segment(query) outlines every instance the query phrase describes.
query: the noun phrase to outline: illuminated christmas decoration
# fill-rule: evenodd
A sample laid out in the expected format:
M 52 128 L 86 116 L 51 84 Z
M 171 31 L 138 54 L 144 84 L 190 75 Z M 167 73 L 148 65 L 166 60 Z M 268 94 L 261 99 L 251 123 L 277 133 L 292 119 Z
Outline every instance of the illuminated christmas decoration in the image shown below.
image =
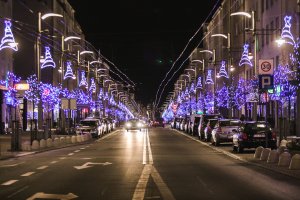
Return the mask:
M 207 75 L 207 76 L 205 84 L 214 84 L 213 80 L 212 79 L 212 70 L 208 70 Z
M 0 51 L 1 50 L 5 48 L 9 48 L 15 51 L 18 51 L 17 43 L 15 41 L 14 37 L 12 33 L 11 26 L 11 22 L 7 20 L 3 21 L 5 22 L 5 34 L 1 41 L 0 47 Z
M 87 88 L 88 86 L 88 84 L 85 76 L 85 72 L 83 70 L 81 73 L 81 80 L 79 84 L 79 87 L 82 87 L 83 86 Z
M 203 88 L 202 81 L 202 77 L 198 77 L 198 79 L 196 87 L 198 89 L 202 89 Z
M 229 78 L 228 75 L 228 74 L 225 67 L 226 64 L 225 61 L 222 61 L 221 63 L 221 67 L 219 72 L 219 76 L 222 77 Z
M 41 98 L 43 109 L 49 113 L 49 111 L 53 110 L 56 106 L 57 105 L 59 105 L 60 100 L 59 96 L 61 92 L 61 87 L 57 87 L 53 86 L 50 84 L 41 84 Z
M 295 41 L 293 36 L 291 32 L 291 21 L 292 17 L 290 16 L 285 16 L 284 18 L 285 24 L 282 30 L 281 37 L 281 38 L 285 40 L 285 44 L 286 43 L 293 45 L 295 44 Z
M 191 93 L 195 93 L 195 88 L 194 83 L 191 83 L 190 90 L 189 92 Z
M 249 45 L 248 44 L 244 44 L 244 48 L 243 46 L 244 51 L 243 51 L 241 59 L 239 63 L 239 66 L 246 65 L 253 66 L 253 65 L 250 60 L 248 54 L 249 54 L 248 49 Z
M 181 103 L 182 102 L 181 97 L 182 96 L 178 95 L 177 100 L 178 103 Z
M 94 79 L 95 78 L 91 78 L 91 84 L 89 90 L 91 92 L 95 93 L 96 91 L 96 85 Z
M 99 92 L 98 99 L 101 100 L 105 97 L 104 96 L 103 88 L 100 88 Z
M 68 78 L 70 78 L 75 79 L 75 75 L 74 75 L 71 67 L 71 63 L 69 60 L 67 63 L 67 68 L 66 72 L 64 76 L 64 80 Z
M 77 104 L 84 104 L 86 105 L 90 103 L 90 99 L 89 95 L 84 92 L 84 91 L 80 89 L 75 89 L 77 90 L 74 90 L 75 95 L 77 100 Z
M 5 86 L 7 89 L 7 90 L 4 95 L 5 99 L 7 105 L 11 105 L 11 106 L 15 107 L 19 104 L 18 99 L 16 96 L 17 92 L 16 88 L 15 87 L 15 83 L 16 85 L 19 81 L 20 83 L 20 78 L 15 75 L 11 72 L 7 72 L 6 79 L 5 81 L 0 80 L 0 84 Z
M 214 96 L 212 92 L 206 92 L 204 99 L 205 107 L 205 109 L 208 114 L 213 113 L 214 113 Z
M 221 89 L 216 92 L 217 93 L 216 96 L 216 100 L 218 107 L 227 108 L 228 108 L 229 102 L 229 94 L 228 87 L 227 87 L 224 85 Z
M 189 97 L 189 90 L 187 86 L 184 93 L 184 94 L 185 97 Z
M 108 100 L 109 99 L 109 95 L 108 92 L 105 92 L 104 100 Z
M 50 51 L 50 47 L 46 46 L 45 49 L 45 59 L 41 66 L 41 70 L 42 69 L 49 67 L 55 68 L 56 66 L 56 65 L 52 58 Z
M 238 109 L 241 109 L 242 107 L 246 102 L 246 83 L 244 79 L 240 78 L 238 82 L 238 84 L 235 91 L 234 90 L 234 94 L 233 97 L 234 95 L 233 102 L 234 106 Z

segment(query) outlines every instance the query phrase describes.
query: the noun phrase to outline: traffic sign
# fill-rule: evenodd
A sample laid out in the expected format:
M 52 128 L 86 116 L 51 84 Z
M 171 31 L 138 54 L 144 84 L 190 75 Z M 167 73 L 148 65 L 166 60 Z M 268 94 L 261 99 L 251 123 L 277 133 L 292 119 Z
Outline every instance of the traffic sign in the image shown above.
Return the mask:
M 273 89 L 273 75 L 259 75 L 259 89 L 267 90 L 272 89 Z
M 269 75 L 273 75 L 274 69 L 274 63 L 273 59 L 259 59 L 259 69 L 258 73 L 259 75 L 263 75 L 267 74 Z

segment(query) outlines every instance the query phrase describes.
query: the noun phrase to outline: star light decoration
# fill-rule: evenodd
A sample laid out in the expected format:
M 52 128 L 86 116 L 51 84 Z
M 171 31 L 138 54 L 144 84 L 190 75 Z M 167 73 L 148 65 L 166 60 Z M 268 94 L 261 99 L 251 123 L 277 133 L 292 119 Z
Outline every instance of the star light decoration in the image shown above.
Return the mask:
M 85 72 L 83 70 L 81 73 L 81 80 L 79 84 L 79 87 L 82 87 L 83 86 L 87 88 L 88 86 L 88 84 L 85 76 Z
M 253 66 L 252 62 L 250 60 L 248 55 L 249 53 L 248 49 L 249 45 L 250 44 L 244 44 L 243 50 L 244 48 L 241 59 L 239 63 L 239 66 L 246 65 Z
M 290 45 L 295 45 L 295 41 L 293 36 L 291 32 L 291 21 L 292 17 L 290 16 L 285 16 L 284 18 L 285 24 L 282 30 L 281 37 L 281 38 L 285 40 L 285 43 L 292 44 Z
M 1 39 L 0 50 L 4 49 L 5 48 L 9 48 L 15 51 L 18 51 L 17 43 L 15 41 L 11 28 L 11 21 L 7 20 L 3 21 L 5 22 L 5 34 L 3 38 Z
M 214 84 L 213 80 L 212 79 L 212 70 L 208 70 L 207 72 L 207 76 L 205 84 Z
M 56 65 L 52 58 L 50 51 L 50 47 L 46 46 L 45 49 L 45 59 L 41 66 L 41 70 L 42 69 L 49 67 L 55 68 L 56 66 Z
M 199 76 L 197 82 L 196 88 L 199 89 L 203 89 L 202 81 L 202 77 Z
M 222 77 L 224 77 L 228 79 L 229 77 L 225 67 L 226 63 L 227 62 L 223 61 L 221 63 L 221 67 L 219 72 L 219 76 Z
M 74 75 L 71 67 L 71 63 L 69 60 L 67 63 L 67 68 L 66 72 L 64 76 L 64 80 L 68 78 L 70 78 L 75 79 L 75 75 Z

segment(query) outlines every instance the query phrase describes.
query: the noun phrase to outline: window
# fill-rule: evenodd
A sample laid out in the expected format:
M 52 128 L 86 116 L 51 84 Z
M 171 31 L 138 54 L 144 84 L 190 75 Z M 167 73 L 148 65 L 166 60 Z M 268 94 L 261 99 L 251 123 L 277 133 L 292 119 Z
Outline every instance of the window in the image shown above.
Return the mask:
M 269 0 L 266 0 L 266 10 L 268 10 L 269 6 Z
M 261 40 L 262 46 L 263 48 L 264 46 L 264 45 L 265 39 L 264 41 L 265 34 L 264 36 L 265 32 L 263 28 L 262 30 Z
M 266 0 L 261 0 L 261 11 L 263 14 L 264 10 L 264 1 Z
M 274 21 L 271 21 L 270 27 L 272 35 L 271 33 L 271 41 L 272 43 L 275 37 L 276 31 L 278 30 L 274 30 Z

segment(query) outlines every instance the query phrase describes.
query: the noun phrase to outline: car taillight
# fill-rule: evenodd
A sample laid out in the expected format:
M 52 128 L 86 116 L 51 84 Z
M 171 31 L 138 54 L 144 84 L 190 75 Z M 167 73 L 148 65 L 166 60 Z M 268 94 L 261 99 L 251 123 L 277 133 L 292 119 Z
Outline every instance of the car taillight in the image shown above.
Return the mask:
M 247 134 L 246 133 L 242 133 L 241 137 L 243 140 L 247 140 L 248 138 Z

